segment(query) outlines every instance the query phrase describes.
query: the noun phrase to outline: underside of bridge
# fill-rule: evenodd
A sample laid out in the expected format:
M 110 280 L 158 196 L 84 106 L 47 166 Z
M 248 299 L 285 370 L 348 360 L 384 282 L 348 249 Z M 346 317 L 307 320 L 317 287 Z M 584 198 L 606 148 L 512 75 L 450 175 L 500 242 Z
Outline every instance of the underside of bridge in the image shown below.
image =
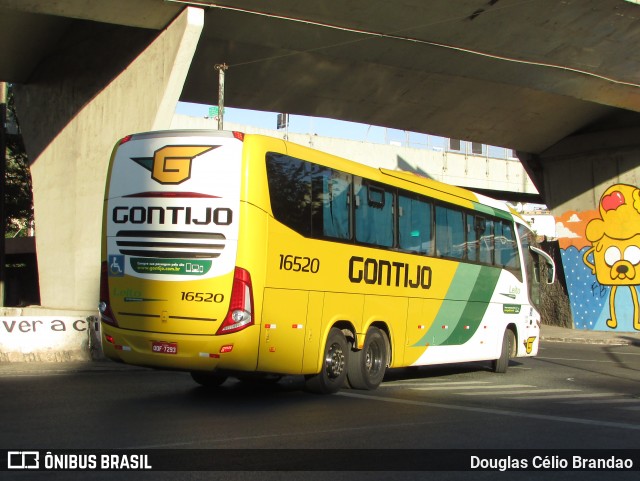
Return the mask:
M 18 113 L 32 164 L 41 281 L 53 287 L 41 287 L 43 306 L 92 308 L 96 303 L 100 221 L 99 213 L 109 152 L 116 140 L 132 131 L 168 127 L 169 115 L 178 100 L 209 104 L 217 103 L 217 64 L 226 64 L 226 106 L 335 118 L 491 144 L 516 149 L 547 204 L 558 217 L 568 212 L 597 210 L 602 192 L 615 183 L 637 185 L 640 127 L 640 6 L 623 0 L 401 0 L 302 1 L 296 0 L 234 0 L 185 2 L 166 0 L 29 0 L 0 0 L 0 80 L 15 83 Z M 64 282 L 53 282 L 63 272 Z M 60 244 L 69 252 L 60 256 Z
M 330 117 L 484 142 L 533 153 L 542 152 L 560 140 L 604 119 L 640 109 L 637 40 L 640 7 L 621 0 L 528 1 L 516 0 L 406 1 L 363 0 L 346 2 L 281 0 L 277 1 L 235 0 L 197 2 L 206 7 L 204 28 L 180 100 L 204 103 L 215 102 L 217 81 L 214 64 L 228 64 L 227 102 L 231 106 Z M 111 2 L 67 0 L 61 2 L 0 0 L 0 36 L 4 50 L 0 65 L 0 75 L 7 81 L 28 84 L 40 64 L 56 50 L 74 25 L 88 21 L 159 32 L 189 3 L 158 0 L 116 0 Z M 114 29 L 113 35 L 131 35 Z

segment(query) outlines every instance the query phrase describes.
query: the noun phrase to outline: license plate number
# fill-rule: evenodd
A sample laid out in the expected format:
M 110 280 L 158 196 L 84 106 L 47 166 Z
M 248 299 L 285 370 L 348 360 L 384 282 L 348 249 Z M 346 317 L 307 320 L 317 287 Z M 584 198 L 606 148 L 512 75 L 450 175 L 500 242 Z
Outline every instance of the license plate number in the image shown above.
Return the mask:
M 155 341 L 152 344 L 152 350 L 154 353 L 171 354 L 177 354 L 178 350 L 177 343 L 173 342 Z

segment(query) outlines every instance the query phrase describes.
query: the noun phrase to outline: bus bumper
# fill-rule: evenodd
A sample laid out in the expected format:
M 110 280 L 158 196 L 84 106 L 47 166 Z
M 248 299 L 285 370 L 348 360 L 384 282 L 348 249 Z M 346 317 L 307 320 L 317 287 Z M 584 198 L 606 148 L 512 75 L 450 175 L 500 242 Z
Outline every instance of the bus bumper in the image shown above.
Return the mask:
M 251 326 L 239 332 L 219 336 L 154 333 L 134 331 L 114 327 L 103 322 L 101 326 L 101 336 L 103 351 L 106 357 L 115 361 L 134 365 L 165 369 L 192 371 L 213 371 L 218 370 L 241 371 L 255 371 L 257 366 L 260 326 Z

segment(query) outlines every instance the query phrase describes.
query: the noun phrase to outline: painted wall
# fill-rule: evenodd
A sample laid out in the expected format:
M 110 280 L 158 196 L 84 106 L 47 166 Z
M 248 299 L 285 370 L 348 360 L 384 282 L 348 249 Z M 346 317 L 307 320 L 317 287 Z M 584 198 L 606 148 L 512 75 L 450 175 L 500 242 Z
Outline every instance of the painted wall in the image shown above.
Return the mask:
M 560 243 L 562 259 L 575 328 L 591 330 L 615 330 L 623 332 L 640 331 L 640 316 L 637 287 L 640 283 L 640 189 L 633 185 L 618 183 L 607 187 L 600 198 L 597 210 L 569 211 L 556 218 L 557 222 L 556 228 Z

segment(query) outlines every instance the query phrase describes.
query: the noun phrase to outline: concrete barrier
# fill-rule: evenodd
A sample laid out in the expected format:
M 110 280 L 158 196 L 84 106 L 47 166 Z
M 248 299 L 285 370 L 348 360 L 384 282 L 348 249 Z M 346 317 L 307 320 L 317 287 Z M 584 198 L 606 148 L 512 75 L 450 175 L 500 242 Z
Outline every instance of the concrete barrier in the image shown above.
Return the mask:
M 83 361 L 101 358 L 102 352 L 100 344 L 99 327 L 97 311 L 54 310 L 30 307 L 28 308 L 10 308 L 0 309 L 0 362 L 54 362 Z

